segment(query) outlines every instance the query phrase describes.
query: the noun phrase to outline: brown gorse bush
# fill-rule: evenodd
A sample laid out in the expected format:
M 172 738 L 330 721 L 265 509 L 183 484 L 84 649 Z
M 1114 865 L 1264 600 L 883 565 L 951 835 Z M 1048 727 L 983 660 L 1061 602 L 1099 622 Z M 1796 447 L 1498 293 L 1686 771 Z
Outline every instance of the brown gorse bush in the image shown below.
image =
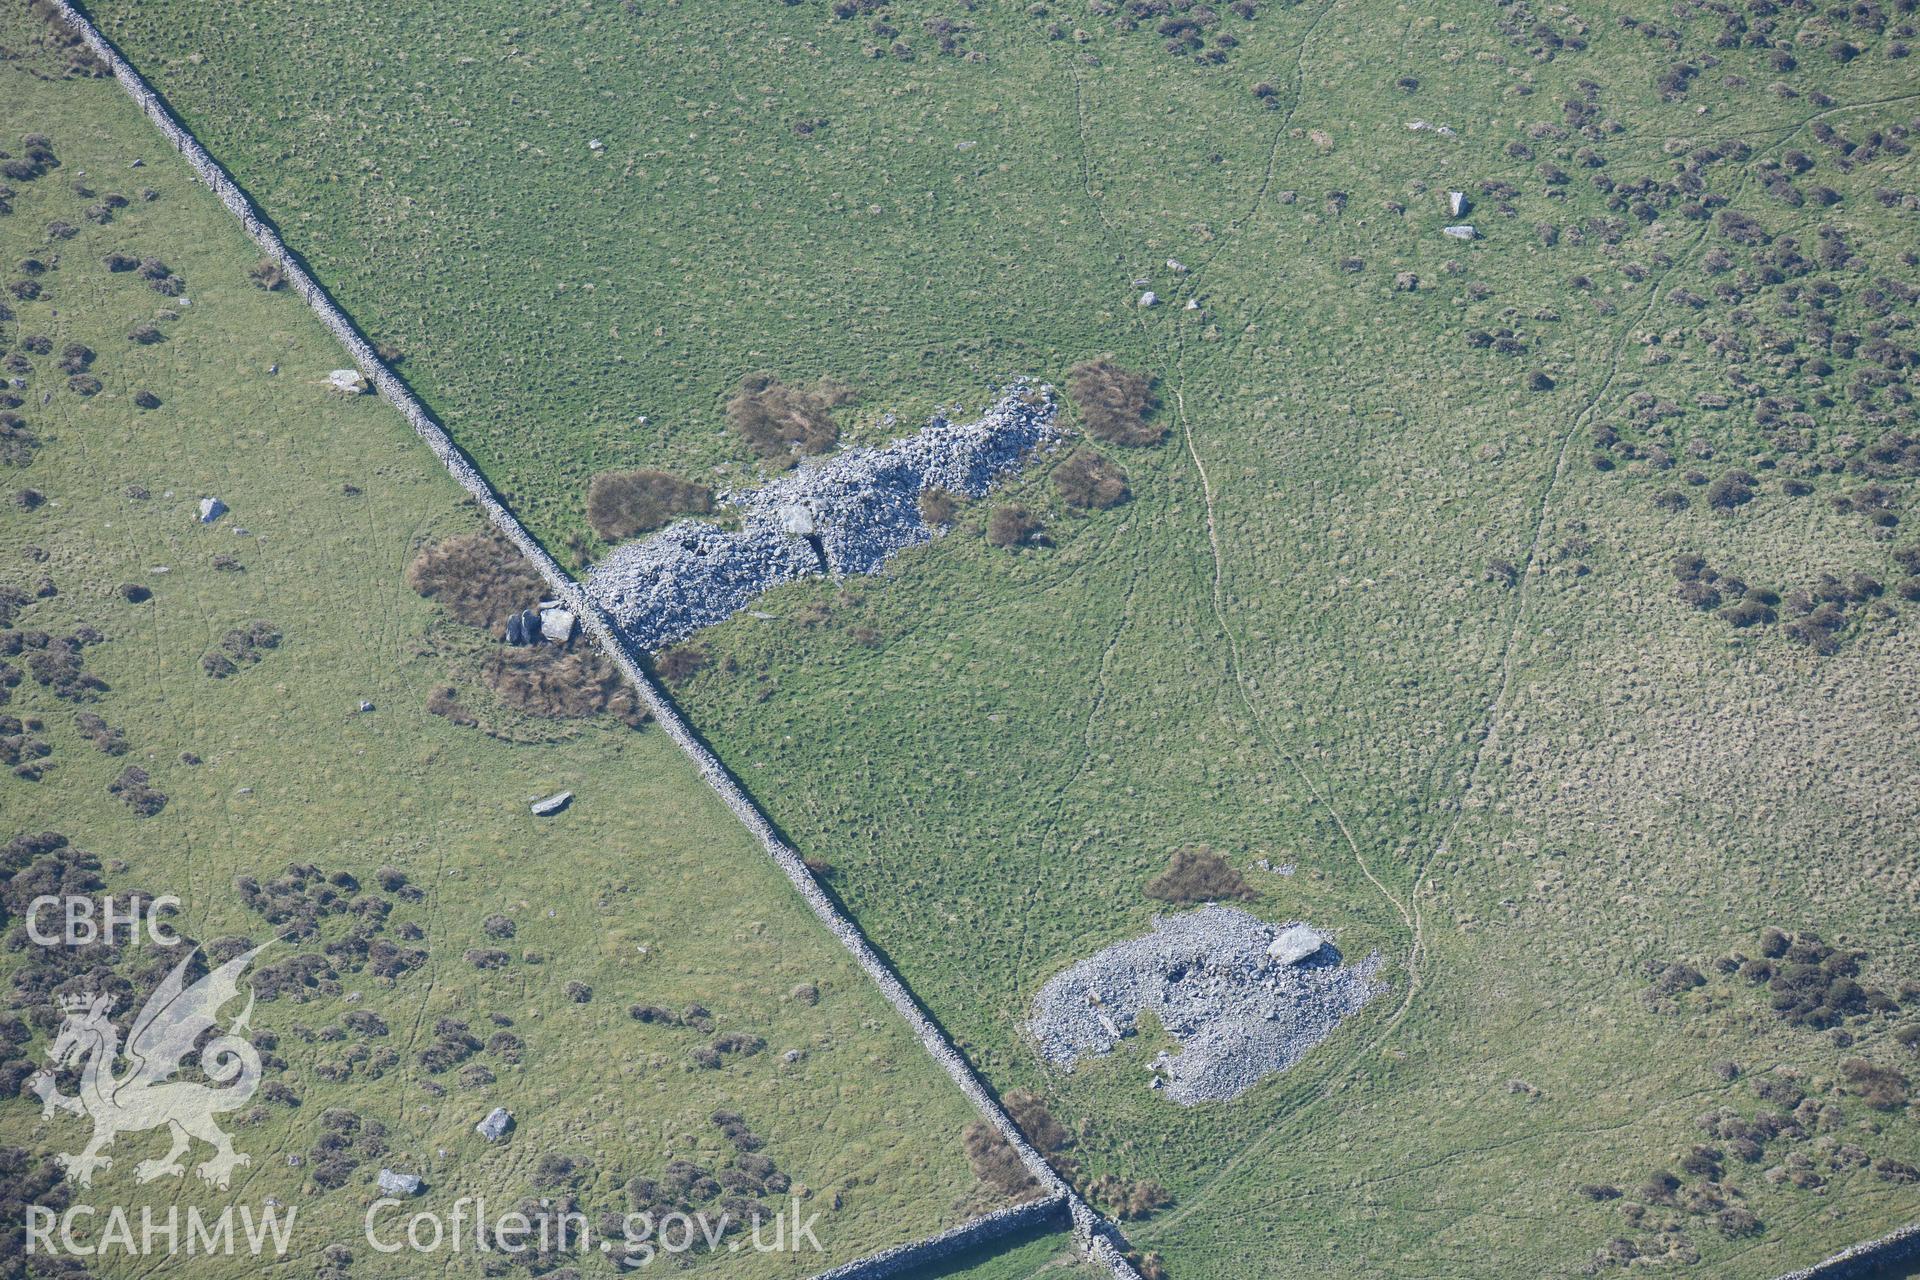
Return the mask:
M 958 501 L 952 493 L 942 488 L 925 489 L 918 497 L 918 509 L 922 520 L 929 526 L 943 526 L 952 522 L 958 506 Z
M 597 651 L 588 649 L 565 650 L 548 644 L 529 648 L 504 647 L 491 654 L 482 668 L 482 678 L 501 699 L 526 714 L 549 718 L 581 718 L 608 712 L 630 727 L 639 727 L 649 717 L 615 666 Z
M 1042 529 L 1042 522 L 1025 507 L 1016 503 L 997 507 L 990 515 L 986 530 L 987 539 L 994 547 L 1013 548 L 1029 544 Z
M 1073 1143 L 1072 1135 L 1051 1113 L 1040 1096 L 1031 1090 L 1015 1089 L 1006 1094 L 1003 1100 L 1008 1115 L 1031 1144 L 1044 1155 L 1053 1156 Z
M 1133 1180 L 1113 1174 L 1102 1174 L 1087 1186 L 1087 1196 L 1122 1220 L 1141 1220 L 1172 1204 L 1172 1196 L 1161 1184 L 1149 1179 Z
M 787 385 L 771 374 L 759 373 L 744 377 L 735 396 L 726 403 L 729 428 L 762 459 L 789 467 L 798 455 L 823 453 L 838 442 L 839 430 L 831 417 L 832 410 L 851 402 L 857 396 L 853 389 L 825 378 L 810 387 Z
M 1241 874 L 1222 856 L 1203 845 L 1175 850 L 1166 869 L 1148 881 L 1144 889 L 1146 896 L 1160 900 L 1183 904 L 1233 899 L 1250 900 L 1258 896 Z
M 656 470 L 606 471 L 593 476 L 589 486 L 587 512 L 589 522 L 600 537 L 609 541 L 628 538 L 658 528 L 679 514 L 706 514 L 712 510 L 712 492 L 707 486 Z
M 407 584 L 423 596 L 436 600 L 454 619 L 503 637 L 507 615 L 536 603 L 545 592 L 545 583 L 514 546 L 489 530 L 452 537 L 422 550 L 407 568 Z
M 1031 1199 L 1039 1194 L 1040 1188 L 1012 1147 L 995 1128 L 983 1120 L 975 1120 L 963 1132 L 963 1146 L 974 1174 L 980 1181 L 1008 1199 L 1019 1200 Z
M 1146 374 L 1124 369 L 1106 357 L 1078 364 L 1069 371 L 1068 391 L 1088 433 L 1100 440 L 1131 447 L 1158 444 L 1166 435 L 1166 426 L 1146 420 L 1160 405 L 1153 391 L 1154 378 Z
M 448 719 L 453 724 L 472 727 L 478 723 L 477 718 L 461 703 L 457 689 L 449 684 L 435 687 L 430 693 L 427 704 L 427 711 L 431 714 Z
M 1120 467 L 1094 450 L 1082 448 L 1074 451 L 1053 469 L 1051 478 L 1063 502 L 1078 509 L 1106 509 L 1119 505 L 1130 497 L 1128 477 Z
M 674 686 L 682 685 L 710 663 L 710 655 L 706 649 L 698 645 L 684 644 L 660 650 L 655 657 L 655 669 L 661 679 Z

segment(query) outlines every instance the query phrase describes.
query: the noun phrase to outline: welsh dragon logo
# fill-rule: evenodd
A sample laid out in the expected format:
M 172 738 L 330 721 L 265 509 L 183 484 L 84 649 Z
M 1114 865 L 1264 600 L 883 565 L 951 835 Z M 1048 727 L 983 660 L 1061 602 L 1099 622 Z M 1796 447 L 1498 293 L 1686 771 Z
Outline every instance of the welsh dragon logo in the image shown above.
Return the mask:
M 214 1148 L 212 1157 L 195 1167 L 200 1177 L 216 1188 L 227 1189 L 234 1168 L 251 1164 L 213 1118 L 246 1105 L 260 1082 L 263 1064 L 244 1035 L 255 1004 L 252 995 L 238 1020 L 199 1048 L 200 1070 L 212 1084 L 171 1079 L 205 1033 L 216 1026 L 220 1009 L 238 996 L 240 975 L 267 943 L 222 964 L 190 987 L 184 981 L 191 955 L 181 961 L 146 1001 L 132 1025 L 124 1051 L 111 1018 L 111 995 L 60 997 L 65 1020 L 47 1055 L 51 1064 L 30 1082 L 48 1118 L 57 1110 L 92 1118 L 94 1135 L 81 1152 L 58 1157 L 69 1178 L 81 1187 L 90 1187 L 94 1171 L 111 1168 L 112 1158 L 101 1153 L 121 1134 L 167 1127 L 172 1145 L 163 1158 L 142 1160 L 134 1169 L 138 1183 L 185 1174 L 181 1161 L 195 1137 Z M 54 1072 L 83 1062 L 78 1096 L 64 1095 L 57 1087 Z M 116 1075 L 115 1064 L 123 1057 L 127 1067 Z

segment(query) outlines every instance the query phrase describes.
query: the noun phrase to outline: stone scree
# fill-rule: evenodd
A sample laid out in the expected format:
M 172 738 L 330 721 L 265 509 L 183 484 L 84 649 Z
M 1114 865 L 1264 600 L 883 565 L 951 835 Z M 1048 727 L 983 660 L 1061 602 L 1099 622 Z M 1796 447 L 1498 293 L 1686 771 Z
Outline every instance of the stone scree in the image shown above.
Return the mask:
M 918 498 L 934 487 L 967 497 L 981 497 L 1036 449 L 1055 442 L 1053 389 L 1015 384 L 976 421 L 957 424 L 936 416 L 918 433 L 877 448 L 853 447 L 829 457 L 802 462 L 796 470 L 753 490 L 719 495 L 742 517 L 737 531 L 694 519 L 681 520 L 646 538 L 624 544 L 593 566 L 587 591 L 614 617 L 627 640 L 641 649 L 658 649 L 729 616 L 772 587 L 804 576 L 876 573 L 893 554 L 943 533 L 920 518 Z
M 1378 953 L 1347 967 L 1324 934 L 1297 925 L 1277 927 L 1234 907 L 1209 905 L 1181 915 L 1156 917 L 1152 933 L 1111 945 L 1048 981 L 1036 998 L 1029 1030 L 1045 1058 L 1068 1069 L 1083 1055 L 1105 1055 L 1135 1029 L 1141 1013 L 1150 1009 L 1182 1047 L 1178 1055 L 1159 1054 L 1152 1063 L 1153 1086 L 1184 1105 L 1236 1098 L 1267 1075 L 1287 1069 L 1386 986 L 1373 979 L 1381 963 Z M 1269 954 L 1276 938 L 1300 929 L 1321 945 L 1294 964 Z
M 114 77 L 194 172 L 235 216 L 266 257 L 282 269 L 294 291 L 304 299 L 378 391 L 401 415 L 503 536 L 511 540 L 549 584 L 557 601 L 577 614 L 583 627 L 627 678 L 660 727 L 693 762 L 699 773 L 787 876 L 814 914 L 842 943 L 935 1060 L 980 1113 L 1001 1133 L 1045 1192 L 1067 1204 L 1081 1251 L 1120 1280 L 1142 1280 L 1124 1255 L 1124 1237 L 1050 1168 L 929 1015 L 813 878 L 798 853 L 781 840 L 767 820 L 646 675 L 603 611 L 530 535 L 437 422 L 388 367 L 201 144 L 90 21 L 66 0 L 56 0 L 62 19 L 112 71 Z

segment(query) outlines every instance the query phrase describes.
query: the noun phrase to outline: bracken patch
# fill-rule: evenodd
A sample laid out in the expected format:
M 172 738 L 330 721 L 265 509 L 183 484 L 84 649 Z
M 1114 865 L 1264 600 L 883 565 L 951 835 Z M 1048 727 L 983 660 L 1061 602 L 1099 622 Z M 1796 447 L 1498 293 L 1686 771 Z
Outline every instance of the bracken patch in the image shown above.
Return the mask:
M 801 455 L 824 453 L 838 442 L 839 430 L 830 413 L 855 399 L 854 389 L 824 378 L 811 387 L 789 386 L 770 374 L 760 373 L 743 378 L 737 392 L 727 405 L 729 428 L 763 460 L 789 466 Z
M 546 589 L 544 582 L 514 547 L 491 531 L 454 536 L 421 551 L 407 569 L 407 582 L 416 592 L 439 603 L 454 619 L 504 637 L 507 616 L 538 601 Z
M 706 486 L 655 470 L 601 472 L 590 481 L 588 497 L 588 519 L 598 536 L 610 541 L 628 538 L 658 528 L 676 516 L 686 514 L 706 514 L 712 510 L 712 491 Z
M 596 651 L 584 649 L 566 651 L 546 645 L 533 648 L 504 648 L 489 656 L 481 672 L 488 686 L 508 704 L 529 715 L 556 718 L 582 718 L 607 712 L 631 727 L 639 727 L 649 717 L 615 666 Z
M 1166 435 L 1166 426 L 1146 420 L 1159 406 L 1150 375 L 1125 369 L 1104 357 L 1074 366 L 1068 377 L 1068 391 L 1088 433 L 1101 441 L 1130 446 L 1145 446 L 1159 443 Z
M 1251 900 L 1258 896 L 1242 875 L 1219 854 L 1203 845 L 1175 850 L 1166 869 L 1148 881 L 1144 889 L 1146 896 L 1165 901 L 1182 904 L 1231 900 Z

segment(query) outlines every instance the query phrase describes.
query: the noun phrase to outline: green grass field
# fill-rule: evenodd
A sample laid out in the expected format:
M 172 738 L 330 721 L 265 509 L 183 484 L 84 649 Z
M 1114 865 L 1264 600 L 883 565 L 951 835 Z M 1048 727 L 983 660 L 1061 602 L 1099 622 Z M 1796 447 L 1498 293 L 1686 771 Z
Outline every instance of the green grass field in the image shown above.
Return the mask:
M 611 464 L 750 476 L 720 408 L 743 373 L 841 377 L 861 387 L 854 439 L 1018 373 L 1050 378 L 1102 351 L 1159 375 L 1167 443 L 1123 454 L 1135 500 L 1087 517 L 1060 508 L 1038 474 L 1016 495 L 1046 515 L 1053 546 L 1009 555 L 964 529 L 868 581 L 793 586 L 702 639 L 717 661 L 680 692 L 694 722 L 831 883 L 914 989 L 999 1087 L 1035 1087 L 1070 1126 L 1085 1171 L 1161 1179 L 1176 1205 L 1127 1231 L 1176 1277 L 1574 1275 L 1627 1249 L 1697 1275 L 1773 1275 L 1916 1216 L 1920 1190 L 1853 1161 L 1920 1157 L 1911 1108 L 1868 1108 L 1839 1076 L 1849 1056 L 1910 1070 L 1890 1013 L 1819 1031 L 1777 1020 L 1760 993 L 1711 967 L 1772 924 L 1868 951 L 1860 981 L 1893 989 L 1917 964 L 1913 605 L 1898 598 L 1911 499 L 1911 426 L 1915 88 L 1900 16 L 1614 4 L 1597 10 L 1302 4 L 1218 15 L 1224 64 L 1169 53 L 1153 19 L 1130 31 L 1068 7 L 897 5 L 843 19 L 822 4 L 252 9 L 106 3 L 99 19 L 303 251 L 538 531 L 557 544 L 581 531 L 586 477 Z M 1146 1090 L 1143 1050 L 1061 1077 L 1042 1068 L 1019 1027 L 1046 978 L 1151 918 L 1139 888 L 1181 844 L 1224 850 L 1262 889 L 1255 910 L 1332 929 L 1350 956 L 1381 950 L 1395 990 L 1294 1070 L 1233 1103 L 1183 1111 Z M 1723 1230 L 1718 1208 L 1639 1192 L 1708 1141 L 1696 1118 L 1726 1105 L 1750 1117 L 1778 1072 L 1831 1115 L 1724 1174 L 1759 1231 Z M 1775 621 L 1746 626 L 1676 599 L 1676 554 L 1780 598 Z M 1829 634 L 1793 638 L 1793 598 L 1828 574 L 1876 578 Z M 1711 976 L 1677 1000 L 1648 999 L 1650 976 L 1677 961 Z M 1478 241 L 1445 238 L 1447 190 L 1468 192 Z M 1715 507 L 1732 472 L 1752 474 L 1752 499 Z M 967 24 L 948 55 L 928 21 Z
M 84 667 L 106 685 L 93 702 L 66 702 L 28 676 L 10 691 L 8 731 L 48 744 L 41 781 L 0 775 L 6 832 L 57 831 L 103 860 L 108 889 L 179 895 L 182 930 L 201 940 L 276 931 L 232 889 L 238 875 L 270 882 L 291 862 L 354 875 L 371 892 L 379 867 L 399 867 L 423 896 L 393 900 L 392 926 L 418 925 L 425 961 L 393 982 L 344 968 L 334 994 L 260 1003 L 253 1025 L 274 1034 L 284 1067 L 268 1073 L 301 1103 L 270 1102 L 234 1136 L 253 1161 L 225 1197 L 189 1178 L 136 1190 L 132 1165 L 163 1147 L 157 1135 L 124 1135 L 90 1195 L 95 1204 L 294 1203 L 300 1211 L 291 1254 L 265 1274 L 327 1274 L 326 1246 L 348 1244 L 353 1277 L 420 1274 L 416 1257 L 381 1258 L 360 1241 L 360 1219 L 383 1164 L 426 1175 L 425 1209 L 480 1191 L 503 1209 L 528 1196 L 572 1194 L 589 1215 L 628 1208 L 623 1186 L 679 1157 L 718 1169 L 735 1154 L 709 1113 L 735 1110 L 820 1218 L 825 1253 L 707 1260 L 730 1274 L 798 1275 L 959 1222 L 982 1203 L 958 1140 L 972 1112 L 663 734 L 603 720 L 552 722 L 516 717 L 470 685 L 464 697 L 508 731 L 498 738 L 426 713 L 427 692 L 453 675 L 432 606 L 406 589 L 401 572 L 418 543 L 476 527 L 479 519 L 399 417 L 375 397 L 334 399 L 319 384 L 341 353 L 297 298 L 249 284 L 256 253 L 111 81 L 44 79 L 33 56 L 0 66 L 1 151 L 34 131 L 48 136 L 60 166 L 16 188 L 0 228 L 0 260 L 41 259 L 41 294 L 0 325 L 0 347 L 29 361 L 19 414 L 40 443 L 28 466 L 4 469 L 5 492 L 38 491 L 41 505 L 0 515 L 0 585 L 32 589 L 45 576 L 58 594 L 22 605 L 8 635 L 99 630 Z M 343 1187 L 316 1187 L 314 1149 L 334 1107 L 386 1125 L 386 1153 L 362 1154 Z M 78 1150 L 86 1128 L 78 1119 L 43 1122 L 31 1097 L 0 1105 L 0 1141 L 39 1152 Z M 463 1067 L 435 1074 L 417 1062 L 444 1017 L 469 1023 L 480 1041 L 511 1025 L 519 1050 L 485 1048 Z M 255 618 L 272 621 L 284 640 L 225 680 L 204 673 L 201 656 Z M 92 1274 L 260 1275 L 247 1260 L 96 1261 Z M 101 263 L 112 251 L 162 259 L 187 290 L 171 300 Z M 165 807 L 142 819 L 107 788 L 129 764 L 146 770 Z M 764 1050 L 707 1071 L 690 1059 L 716 1032 L 762 1038 Z M 714 1030 L 642 1024 L 627 1016 L 631 1003 L 708 1008 Z M 78 395 L 53 366 L 74 342 L 94 349 L 98 394 Z M 86 222 L 76 184 L 131 197 L 104 226 Z M 489 1148 L 471 1128 L 495 1104 L 517 1113 L 511 1140 Z M 124 737 L 124 755 L 102 755 L 74 720 L 95 713 Z M 559 818 L 534 820 L 525 801 L 565 787 L 578 797 Z M 388 1033 L 338 1039 L 348 1012 L 373 1012 Z M 212 493 L 233 508 L 216 525 L 198 524 L 194 503 Z M 17 14 L 0 22 L 0 45 L 20 49 L 32 31 Z M 505 967 L 479 972 L 463 955 L 490 946 L 510 953 Z M 163 327 L 164 340 L 141 346 L 124 336 L 143 321 Z M 433 1264 L 451 1275 L 480 1274 L 472 1253 Z M 542 1158 L 558 1153 L 576 1168 L 543 1184 Z M 495 913 L 518 926 L 510 943 L 482 932 Z M 26 354 L 32 335 L 50 336 L 54 356 Z M 130 399 L 144 387 L 163 403 L 143 412 Z M 120 584 L 144 585 L 152 598 L 130 604 Z M 44 1038 L 5 1053 L 40 1060 Z M 80 230 L 49 244 L 56 218 Z

